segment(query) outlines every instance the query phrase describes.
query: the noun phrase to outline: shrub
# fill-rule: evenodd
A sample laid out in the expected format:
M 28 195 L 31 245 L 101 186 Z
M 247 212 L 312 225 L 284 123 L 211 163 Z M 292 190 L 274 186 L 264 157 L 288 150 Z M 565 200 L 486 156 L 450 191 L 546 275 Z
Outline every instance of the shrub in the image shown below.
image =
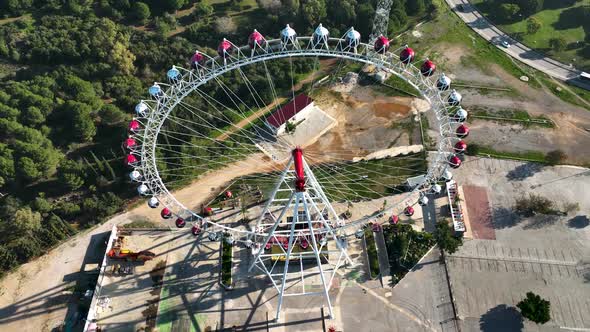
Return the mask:
M 517 199 L 515 204 L 514 209 L 518 214 L 525 216 L 532 216 L 538 214 L 550 214 L 555 213 L 554 207 L 554 203 L 549 199 L 536 194 L 530 193 L 527 197 L 523 196 L 523 197 Z
M 545 158 L 547 163 L 551 165 L 556 165 L 564 162 L 567 158 L 567 156 L 563 151 L 559 150 L 554 150 L 547 153 Z
M 478 154 L 480 150 L 480 148 L 477 144 L 473 143 L 472 144 L 468 144 L 467 147 L 466 152 L 465 152 L 467 155 L 474 156 Z
M 526 292 L 526 298 L 519 302 L 517 306 L 521 311 L 522 315 L 528 319 L 538 324 L 544 324 L 550 320 L 550 302 L 531 292 Z

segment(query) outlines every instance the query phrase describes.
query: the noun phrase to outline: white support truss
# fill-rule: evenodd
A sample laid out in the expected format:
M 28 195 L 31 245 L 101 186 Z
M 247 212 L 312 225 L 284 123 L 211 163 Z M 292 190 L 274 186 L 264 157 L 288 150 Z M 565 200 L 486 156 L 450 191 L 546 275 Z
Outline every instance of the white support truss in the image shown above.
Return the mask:
M 330 317 L 334 317 L 329 292 L 337 269 L 346 262 L 352 263 L 346 251 L 346 245 L 338 236 L 335 226 L 340 224 L 339 218 L 305 160 L 303 159 L 305 174 L 307 178 L 305 191 L 297 191 L 294 186 L 295 172 L 291 167 L 294 158 L 292 157 L 270 197 L 257 223 L 257 231 L 266 236 L 257 236 L 252 252 L 254 257 L 249 269 L 257 268 L 269 277 L 279 294 L 275 320 L 279 320 L 284 298 L 292 296 L 324 295 Z M 285 201 L 282 197 L 289 196 Z M 321 290 L 316 289 L 319 284 Z

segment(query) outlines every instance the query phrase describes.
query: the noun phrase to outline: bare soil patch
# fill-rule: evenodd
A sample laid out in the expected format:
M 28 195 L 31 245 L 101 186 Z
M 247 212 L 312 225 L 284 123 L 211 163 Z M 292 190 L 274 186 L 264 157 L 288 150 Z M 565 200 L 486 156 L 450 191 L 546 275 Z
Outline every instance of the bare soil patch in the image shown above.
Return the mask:
M 467 208 L 470 218 L 470 223 L 472 230 L 473 237 L 476 239 L 496 240 L 495 233 L 492 221 L 492 216 L 487 192 L 485 187 L 474 186 L 470 185 L 463 186 L 463 191 L 467 199 L 466 202 Z

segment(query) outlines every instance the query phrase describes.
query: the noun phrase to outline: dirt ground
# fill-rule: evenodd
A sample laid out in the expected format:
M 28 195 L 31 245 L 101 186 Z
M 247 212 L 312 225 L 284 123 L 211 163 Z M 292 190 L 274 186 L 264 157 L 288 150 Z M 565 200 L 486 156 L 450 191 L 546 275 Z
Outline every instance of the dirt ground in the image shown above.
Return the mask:
M 317 105 L 325 112 L 337 120 L 338 125 L 322 136 L 313 144 L 307 147 L 306 152 L 313 158 L 328 158 L 333 160 L 352 159 L 393 147 L 398 147 L 416 144 L 416 142 L 411 142 L 412 138 L 406 123 L 414 121 L 414 113 L 428 111 L 428 106 L 414 98 L 406 97 L 390 97 L 376 93 L 369 87 L 358 86 L 349 94 L 342 94 L 332 91 L 324 91 L 314 97 Z
M 500 66 L 493 64 L 488 68 L 489 73 L 485 73 L 475 67 L 465 65 L 460 58 L 466 55 L 466 50 L 462 47 L 455 45 L 441 45 L 441 53 L 445 64 L 449 69 L 447 75 L 453 79 L 478 85 L 513 89 L 510 93 L 461 87 L 456 88 L 463 96 L 462 105 L 469 111 L 470 107 L 486 107 L 491 113 L 508 109 L 523 110 L 534 116 L 543 115 L 549 118 L 556 124 L 556 128 L 529 127 L 525 128 L 518 124 L 509 125 L 505 122 L 497 122 L 470 118 L 468 124 L 473 131 L 468 141 L 490 146 L 499 151 L 519 152 L 529 150 L 547 152 L 558 149 L 564 151 L 568 156 L 568 163 L 585 164 L 590 163 L 590 111 L 563 101 L 548 91 L 534 88 L 504 71 Z

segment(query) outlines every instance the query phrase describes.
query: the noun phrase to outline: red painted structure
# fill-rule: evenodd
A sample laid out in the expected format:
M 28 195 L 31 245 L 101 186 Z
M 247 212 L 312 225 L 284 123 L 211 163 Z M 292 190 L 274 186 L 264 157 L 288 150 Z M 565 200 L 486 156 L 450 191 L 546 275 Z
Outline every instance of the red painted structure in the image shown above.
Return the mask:
M 459 168 L 461 164 L 461 159 L 457 156 L 453 156 L 449 159 L 449 163 L 452 168 Z
M 127 166 L 132 165 L 138 162 L 138 159 L 132 154 L 128 154 L 125 159 L 125 163 Z
M 125 146 L 127 149 L 131 149 L 135 147 L 137 144 L 135 140 L 136 139 L 131 138 L 127 138 L 125 141 Z
M 454 150 L 459 153 L 460 153 L 464 152 L 467 148 L 467 145 L 465 141 L 461 140 L 454 145 Z
M 386 37 L 382 35 L 380 35 L 376 40 L 374 44 L 374 51 L 380 54 L 384 54 L 389 50 L 390 46 L 390 40 Z
M 248 40 L 248 44 L 251 49 L 254 49 L 256 46 L 261 47 L 263 46 L 265 40 L 261 33 L 260 33 L 255 29 L 250 35 Z
M 421 73 L 425 76 L 430 76 L 434 73 L 436 69 L 436 65 L 431 61 L 427 59 L 423 64 L 421 67 Z
M 399 217 L 396 215 L 392 215 L 389 221 L 390 223 L 390 224 L 394 225 L 398 223 L 399 221 Z
M 194 70 L 195 69 L 197 64 L 201 65 L 204 64 L 205 60 L 206 60 L 204 56 L 198 51 L 197 50 L 193 56 L 192 55 L 191 62 L 191 66 Z
M 140 128 L 140 123 L 136 120 L 132 120 L 129 124 L 128 128 L 131 132 L 135 132 L 139 130 Z
M 295 183 L 296 191 L 301 192 L 305 191 L 305 178 L 303 162 L 303 152 L 301 148 L 297 147 L 292 152 L 293 157 L 296 176 Z
M 400 56 L 400 61 L 405 64 L 408 64 L 413 61 L 414 57 L 415 57 L 415 53 L 413 49 L 409 47 L 406 47 L 401 51 Z
M 404 213 L 407 217 L 411 217 L 414 213 L 414 211 L 413 207 L 409 206 L 408 206 L 404 209 Z
M 456 131 L 456 135 L 460 138 L 464 138 L 468 136 L 469 134 L 469 128 L 465 125 L 463 124 L 458 127 L 457 127 Z
M 219 45 L 217 49 L 218 54 L 223 58 L 225 58 L 229 57 L 233 47 L 231 43 L 226 39 L 224 38 L 222 42 Z
M 163 208 L 161 211 L 161 217 L 164 219 L 168 219 L 172 217 L 172 212 L 167 208 Z
M 305 94 L 301 94 L 296 96 L 292 101 L 285 105 L 280 109 L 276 111 L 266 119 L 266 122 L 273 127 L 277 129 L 287 122 L 290 119 L 314 101 L 311 98 Z
M 186 224 L 186 223 L 184 219 L 179 217 L 179 218 L 176 219 L 175 224 L 177 228 L 183 228 Z

